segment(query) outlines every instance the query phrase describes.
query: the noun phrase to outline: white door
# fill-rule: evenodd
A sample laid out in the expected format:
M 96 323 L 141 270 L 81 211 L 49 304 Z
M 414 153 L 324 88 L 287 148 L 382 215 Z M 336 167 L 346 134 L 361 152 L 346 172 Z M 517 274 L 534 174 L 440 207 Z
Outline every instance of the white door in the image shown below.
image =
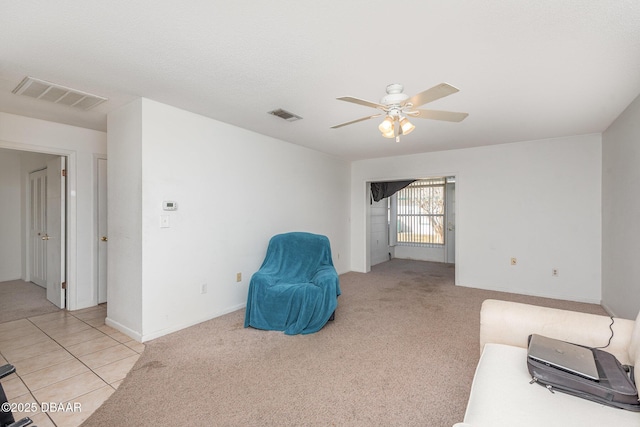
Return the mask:
M 29 173 L 29 201 L 30 205 L 29 220 L 29 280 L 34 283 L 42 287 L 46 287 L 46 241 L 41 239 L 46 233 L 46 186 L 47 174 L 46 169 Z
M 47 275 L 47 299 L 60 308 L 65 308 L 65 299 L 66 275 L 65 261 L 66 249 L 66 223 L 65 196 L 66 190 L 65 177 L 63 172 L 65 168 L 65 157 L 58 157 L 47 161 L 47 200 L 46 233 L 43 237 L 46 243 Z
M 389 199 L 385 198 L 377 202 L 373 201 L 370 206 L 370 262 L 371 266 L 390 260 L 388 213 L 388 207 Z
M 455 263 L 455 183 L 447 183 L 446 186 L 446 210 L 445 208 L 446 216 L 445 246 L 446 248 L 446 263 Z
M 108 239 L 107 228 L 107 159 L 98 159 L 98 249 L 98 304 L 107 302 L 107 243 Z

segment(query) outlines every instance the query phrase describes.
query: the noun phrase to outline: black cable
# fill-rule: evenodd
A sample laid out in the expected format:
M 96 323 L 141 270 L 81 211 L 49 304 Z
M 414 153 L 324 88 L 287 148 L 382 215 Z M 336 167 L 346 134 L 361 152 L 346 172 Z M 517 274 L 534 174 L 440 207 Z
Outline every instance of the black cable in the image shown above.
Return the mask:
M 611 332 L 608 342 L 605 346 L 601 347 L 593 347 L 597 349 L 602 349 L 607 348 L 610 344 L 614 335 L 614 332 L 612 327 L 614 323 L 614 319 L 613 316 L 610 316 L 611 322 L 609 326 L 609 328 Z

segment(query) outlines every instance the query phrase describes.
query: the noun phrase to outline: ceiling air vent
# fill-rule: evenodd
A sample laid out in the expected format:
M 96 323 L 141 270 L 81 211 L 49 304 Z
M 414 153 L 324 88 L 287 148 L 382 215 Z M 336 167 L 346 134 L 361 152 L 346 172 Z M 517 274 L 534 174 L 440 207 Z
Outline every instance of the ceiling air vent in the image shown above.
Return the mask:
M 12 92 L 18 95 L 22 95 L 38 99 L 68 106 L 83 110 L 88 110 L 107 100 L 106 98 L 66 87 L 42 80 L 30 77 L 25 77 L 22 81 Z
M 278 117 L 279 117 L 290 122 L 302 119 L 303 118 L 299 116 L 282 109 L 277 109 L 272 111 L 268 113 Z

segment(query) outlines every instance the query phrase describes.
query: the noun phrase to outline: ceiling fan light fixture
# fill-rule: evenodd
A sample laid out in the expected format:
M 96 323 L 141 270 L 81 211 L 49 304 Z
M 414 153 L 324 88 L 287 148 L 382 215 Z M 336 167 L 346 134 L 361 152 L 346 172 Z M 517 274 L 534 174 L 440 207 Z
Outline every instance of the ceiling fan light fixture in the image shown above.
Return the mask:
M 384 136 L 387 133 L 392 132 L 393 134 L 394 126 L 394 121 L 392 117 L 388 115 L 387 115 L 383 121 L 379 126 L 380 133 L 381 131 Z
M 404 117 L 400 119 L 399 123 L 402 130 L 402 135 L 407 135 L 412 132 L 415 128 L 415 126 L 406 118 Z
M 389 138 L 390 139 L 396 137 L 396 129 L 394 124 L 392 124 L 391 128 L 387 129 L 389 130 L 383 131 L 381 132 L 383 137 L 385 138 Z
M 410 97 L 403 93 L 404 87 L 399 84 L 387 85 L 387 95 L 383 97 L 379 103 L 369 101 L 351 96 L 341 97 L 336 99 L 381 110 L 383 112 L 332 126 L 330 127 L 334 129 L 360 122 L 384 115 L 384 119 L 378 127 L 383 137 L 390 139 L 394 137 L 398 143 L 401 135 L 409 135 L 416 127 L 409 121 L 407 117 L 455 122 L 459 122 L 465 119 L 468 115 L 467 113 L 433 110 L 423 110 L 415 108 L 460 91 L 447 83 L 442 83 Z

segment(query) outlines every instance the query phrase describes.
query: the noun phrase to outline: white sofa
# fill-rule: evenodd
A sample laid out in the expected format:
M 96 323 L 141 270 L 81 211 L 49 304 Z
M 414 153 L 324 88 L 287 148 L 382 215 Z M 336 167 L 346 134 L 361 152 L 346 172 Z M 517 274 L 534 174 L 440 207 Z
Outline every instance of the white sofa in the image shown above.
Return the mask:
M 534 333 L 592 347 L 606 346 L 611 334 L 609 317 L 496 300 L 485 300 L 481 310 L 480 343 L 481 352 L 463 422 L 454 425 L 455 427 L 572 426 L 631 426 L 640 427 L 640 413 L 610 407 L 559 392 L 552 393 L 540 385 L 530 383 L 531 377 L 527 369 L 526 360 L 527 337 Z M 615 355 L 621 363 L 636 366 L 635 375 L 636 384 L 640 385 L 640 313 L 635 321 L 616 318 L 612 328 L 614 333 L 610 344 L 605 350 Z

